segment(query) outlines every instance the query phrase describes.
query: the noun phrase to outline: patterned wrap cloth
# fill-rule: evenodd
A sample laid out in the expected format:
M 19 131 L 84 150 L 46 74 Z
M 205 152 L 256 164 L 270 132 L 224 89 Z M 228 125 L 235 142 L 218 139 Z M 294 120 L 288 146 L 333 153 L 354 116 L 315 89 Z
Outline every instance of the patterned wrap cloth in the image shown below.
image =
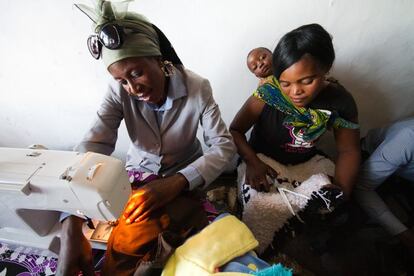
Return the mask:
M 326 110 L 314 109 L 303 107 L 296 107 L 288 97 L 288 96 L 283 93 L 278 80 L 273 76 L 271 76 L 266 79 L 265 83 L 258 87 L 253 95 L 269 105 L 275 108 L 286 115 L 284 123 L 286 125 L 291 126 L 298 130 L 305 141 L 314 141 L 329 129 L 333 127 L 335 129 L 341 128 L 358 129 L 359 125 L 341 118 L 337 113 Z

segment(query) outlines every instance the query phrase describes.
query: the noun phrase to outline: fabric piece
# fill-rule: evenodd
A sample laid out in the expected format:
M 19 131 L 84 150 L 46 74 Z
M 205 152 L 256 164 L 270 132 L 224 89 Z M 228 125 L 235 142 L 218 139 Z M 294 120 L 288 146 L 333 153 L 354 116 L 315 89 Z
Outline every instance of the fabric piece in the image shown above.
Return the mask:
M 57 258 L 41 256 L 42 253 L 40 249 L 29 248 L 27 247 L 9 245 L 4 243 L 0 243 L 0 275 L 19 275 L 23 276 L 30 275 L 43 275 L 47 276 L 55 274 L 57 266 Z
M 218 210 L 215 207 L 212 203 L 205 199 L 204 198 L 202 202 L 203 206 L 203 207 L 206 212 L 209 223 L 213 222 L 217 217 L 219 214 Z
M 141 269 L 139 273 L 143 273 L 144 265 L 146 272 L 163 266 L 169 253 L 172 253 L 172 249 L 178 246 L 188 234 L 201 229 L 208 224 L 205 213 L 198 199 L 189 194 L 185 194 L 178 197 L 164 207 L 156 211 L 146 220 L 138 223 L 126 224 L 124 219 L 120 218 L 118 224 L 113 230 L 108 242 L 106 256 L 103 271 L 103 275 L 133 275 L 137 269 Z M 170 245 L 170 249 L 164 246 L 166 242 Z M 166 251 L 168 254 L 161 254 Z M 168 235 L 169 239 L 165 238 Z
M 175 253 L 169 259 L 162 273 L 163 276 L 184 275 L 196 275 L 200 276 L 207 275 L 246 275 L 239 273 L 215 273 L 217 268 L 235 258 L 244 254 L 257 246 L 257 242 L 248 228 L 243 223 L 233 216 L 226 216 L 212 223 L 196 235 L 187 240 L 183 245 L 176 249 Z
M 30 276 L 35 275 L 50 276 L 56 274 L 58 259 L 54 257 L 43 255 L 51 253 L 41 249 L 8 244 L 4 243 L 0 243 L 0 275 L 11 276 L 17 275 L 18 276 Z M 101 264 L 103 259 L 104 251 L 97 249 L 92 249 L 92 254 L 94 270 L 96 276 L 100 276 Z
M 127 171 L 129 181 L 132 187 L 132 189 L 135 189 L 148 183 L 160 177 L 157 176 L 159 175 L 151 174 L 153 173 L 144 172 L 137 170 L 132 169 Z
M 253 275 L 262 276 L 292 276 L 292 270 L 290 269 L 285 268 L 282 264 L 275 264 L 269 268 L 253 273 Z
M 221 272 L 236 272 L 247 273 L 256 272 L 264 269 L 270 267 L 268 263 L 257 257 L 254 251 L 250 251 L 242 255 L 233 259 L 221 267 L 216 269 Z M 223 213 L 215 218 L 214 222 L 230 215 L 229 213 Z
M 248 273 L 252 274 L 252 272 L 257 272 L 261 270 L 263 270 L 270 267 L 270 265 L 266 262 L 259 258 L 252 252 L 249 252 L 239 257 L 237 257 L 232 260 L 219 269 L 221 270 L 219 271 L 226 272 L 239 272 Z
M 273 107 L 286 114 L 287 114 L 284 124 L 296 129 L 296 135 L 301 136 L 305 142 L 317 140 L 328 128 L 343 128 L 358 129 L 359 125 L 351 122 L 339 117 L 339 115 L 326 110 L 321 110 L 302 107 L 296 107 L 292 102 L 287 95 L 284 94 L 277 80 L 274 76 L 270 76 L 263 85 L 259 86 L 253 95 Z
M 277 231 L 281 229 L 288 220 L 306 207 L 313 193 L 322 189 L 323 186 L 331 183 L 327 175 L 334 175 L 334 166 L 333 162 L 326 158 L 321 156 L 316 156 L 307 162 L 293 166 L 285 166 L 261 154 L 258 154 L 259 159 L 274 169 L 278 174 L 274 185 L 271 189 L 269 193 L 259 192 L 255 190 L 245 183 L 245 171 L 246 166 L 244 162 L 238 166 L 238 183 L 241 199 L 244 204 L 243 217 L 243 221 L 251 230 L 259 242 L 258 252 L 263 253 L 266 248 L 271 244 Z M 293 193 L 286 192 L 286 199 L 278 192 L 275 186 L 283 188 L 292 191 Z M 286 203 L 287 198 L 289 204 Z M 290 208 L 294 211 L 293 214 Z
M 409 118 L 386 127 L 370 130 L 364 139 L 361 148 L 370 154 L 369 158 L 362 164 L 354 192 L 356 199 L 369 216 L 379 223 L 392 235 L 396 235 L 405 231 L 408 229 L 389 209 L 375 190 L 389 177 L 394 174 L 404 178 L 410 181 L 414 181 L 414 118 Z

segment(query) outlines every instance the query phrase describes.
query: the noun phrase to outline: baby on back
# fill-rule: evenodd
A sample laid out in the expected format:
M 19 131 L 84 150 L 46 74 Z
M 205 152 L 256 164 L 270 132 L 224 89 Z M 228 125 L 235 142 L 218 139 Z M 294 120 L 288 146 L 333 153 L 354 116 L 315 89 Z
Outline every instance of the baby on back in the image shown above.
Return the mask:
M 252 49 L 247 56 L 247 64 L 248 68 L 255 76 L 259 78 L 259 86 L 265 83 L 267 77 L 271 76 L 273 74 L 272 63 L 272 52 L 268 48 L 262 47 Z

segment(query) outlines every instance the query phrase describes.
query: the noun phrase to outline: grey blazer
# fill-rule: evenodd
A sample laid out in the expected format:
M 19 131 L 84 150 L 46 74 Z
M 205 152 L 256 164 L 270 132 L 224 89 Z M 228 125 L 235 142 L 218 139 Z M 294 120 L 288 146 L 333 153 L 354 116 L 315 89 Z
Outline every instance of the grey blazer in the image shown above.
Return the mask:
M 75 149 L 82 152 L 91 151 L 109 155 L 114 151 L 119 125 L 124 120 L 131 142 L 127 155 L 126 165 L 127 169 L 133 168 L 165 176 L 171 175 L 191 165 L 202 177 L 206 186 L 212 182 L 224 169 L 234 156 L 236 149 L 231 136 L 221 117 L 219 108 L 213 98 L 209 81 L 188 70 L 180 71 L 176 69 L 174 75 L 170 77 L 169 94 L 171 89 L 179 89 L 174 93 L 181 95 L 173 101 L 172 108 L 164 112 L 160 127 L 158 125 L 155 112 L 148 104 L 128 95 L 119 83 L 115 81 L 111 82 L 108 91 L 98 112 L 94 123 L 81 142 Z M 200 142 L 196 136 L 199 125 L 202 129 L 204 141 L 208 148 L 203 154 Z

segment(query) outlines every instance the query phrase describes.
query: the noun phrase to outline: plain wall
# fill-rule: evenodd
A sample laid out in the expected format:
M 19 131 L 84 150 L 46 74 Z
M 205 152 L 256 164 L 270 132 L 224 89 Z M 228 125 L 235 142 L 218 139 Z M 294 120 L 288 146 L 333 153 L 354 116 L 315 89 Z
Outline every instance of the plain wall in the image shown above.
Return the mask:
M 171 41 L 186 67 L 209 79 L 213 88 L 214 96 L 221 109 L 224 120 L 228 125 L 238 110 L 257 85 L 257 79 L 248 71 L 245 61 L 247 52 L 254 47 L 263 46 L 273 49 L 283 34 L 301 25 L 315 22 L 321 24 L 332 34 L 337 57 L 331 75 L 337 78 L 353 95 L 357 101 L 362 134 L 367 130 L 414 114 L 414 88 L 414 1 L 406 0 L 336 0 L 297 0 L 287 1 L 265 0 L 252 1 L 242 0 L 186 0 L 140 0 L 130 4 L 130 10 L 142 13 L 165 32 Z M 90 55 L 86 46 L 86 40 L 91 31 L 90 20 L 74 7 L 70 0 L 0 0 L 0 146 L 13 147 L 24 147 L 36 143 L 43 144 L 53 149 L 71 149 L 82 137 L 90 125 L 105 92 L 108 74 L 100 61 L 95 61 Z M 129 144 L 125 130 L 121 130 L 115 156 L 122 156 Z

